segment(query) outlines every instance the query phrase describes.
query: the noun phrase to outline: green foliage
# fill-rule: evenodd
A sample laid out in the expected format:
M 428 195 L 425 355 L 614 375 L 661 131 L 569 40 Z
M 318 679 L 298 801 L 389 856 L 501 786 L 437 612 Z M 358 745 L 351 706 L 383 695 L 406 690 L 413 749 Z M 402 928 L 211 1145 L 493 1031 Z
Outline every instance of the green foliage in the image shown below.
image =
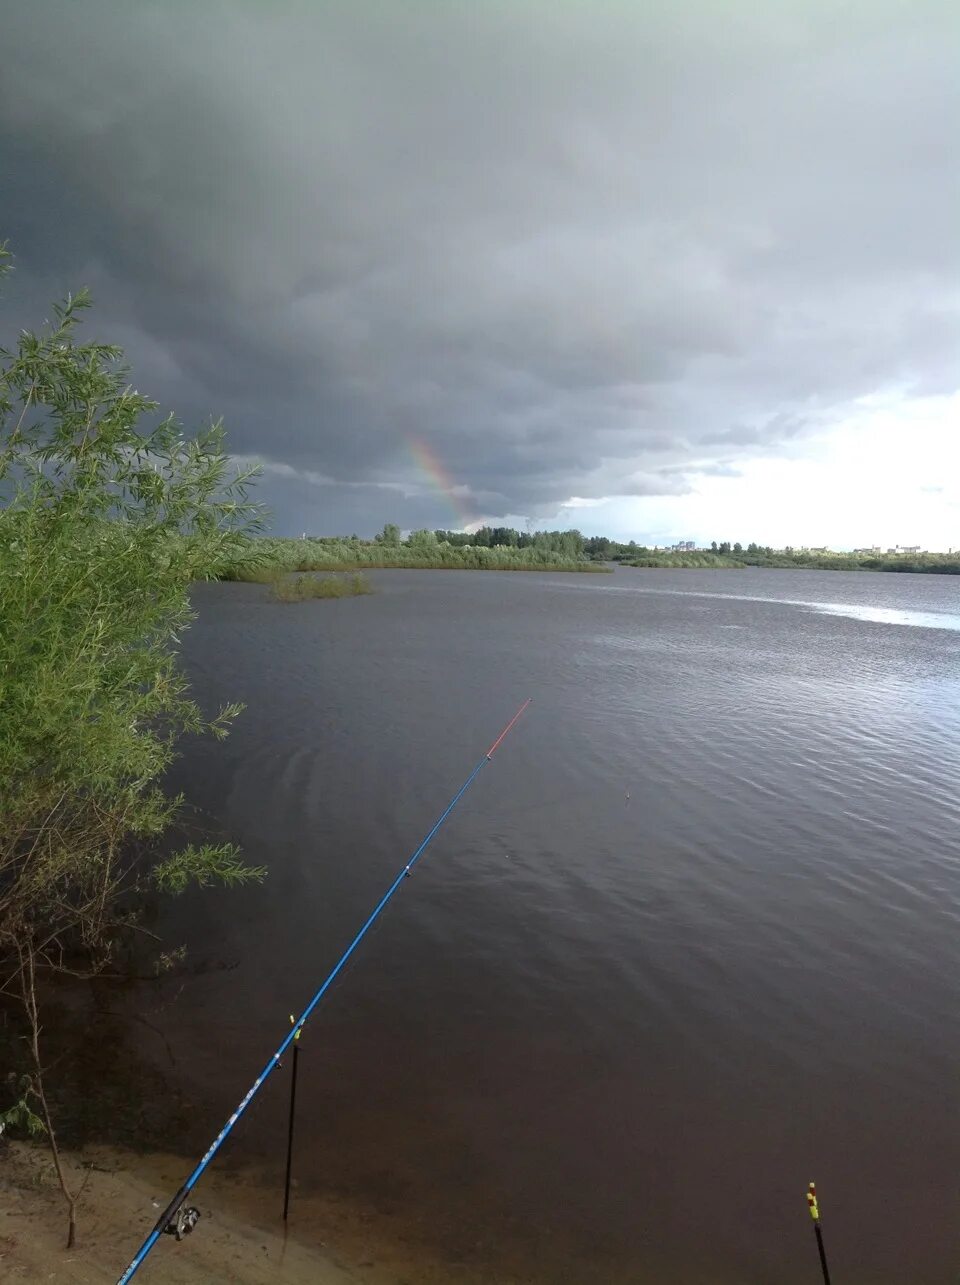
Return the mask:
M 172 417 L 158 418 L 155 404 L 129 385 L 118 348 L 78 339 L 78 325 L 89 300 L 81 293 L 54 309 L 54 322 L 39 332 L 21 331 L 13 350 L 0 349 L 0 743 L 0 963 L 26 943 L 49 963 L 56 951 L 79 949 L 101 958 L 123 913 L 116 908 L 122 894 L 153 881 L 174 889 L 187 881 L 249 877 L 233 849 L 192 848 L 158 863 L 149 846 L 175 818 L 180 800 L 165 797 L 159 784 L 183 733 L 224 735 L 240 707 L 230 705 L 207 719 L 192 699 L 175 659 L 179 637 L 192 618 L 187 594 L 191 581 L 212 575 L 225 560 L 242 561 L 259 514 L 246 495 L 250 473 L 230 473 L 219 424 L 189 439 Z
M 960 575 L 960 558 L 955 554 L 937 554 L 927 553 L 919 556 L 911 555 L 889 557 L 884 559 L 870 557 L 858 559 L 858 569 L 892 572 L 924 573 Z
M 512 528 L 483 526 L 474 533 L 437 530 L 434 534 L 439 542 L 448 544 L 455 548 L 475 548 L 532 550 L 559 555 L 562 560 L 580 560 L 584 555 L 586 542 L 578 530 L 535 532 L 521 532 Z
M 400 528 L 396 525 L 391 523 L 386 523 L 382 530 L 375 538 L 376 543 L 393 548 L 399 547 L 401 540 Z
M 12 1105 L 4 1110 L 0 1110 L 0 1133 L 5 1133 L 9 1130 L 20 1132 L 31 1138 L 43 1137 L 47 1132 L 43 1119 L 30 1107 L 30 1099 L 34 1094 L 33 1083 L 30 1075 L 23 1075 L 18 1078 L 12 1073 L 8 1078 L 11 1083 L 12 1090 L 20 1095 Z
M 232 566 L 232 574 L 224 575 L 224 569 L 218 568 L 218 578 L 225 578 L 243 582 L 275 585 L 283 573 L 283 569 L 275 566 L 265 566 L 252 563 L 242 560 Z M 248 555 L 244 552 L 244 559 Z
M 162 891 L 175 894 L 182 892 L 192 883 L 202 886 L 218 883 L 228 886 L 237 886 L 262 879 L 266 873 L 264 867 L 249 867 L 243 864 L 235 847 L 229 844 L 189 846 L 158 862 L 153 869 L 154 884 Z
M 438 539 L 437 534 L 433 531 L 425 528 L 411 532 L 407 542 L 410 547 L 415 548 L 424 548 L 435 550 L 438 543 Z

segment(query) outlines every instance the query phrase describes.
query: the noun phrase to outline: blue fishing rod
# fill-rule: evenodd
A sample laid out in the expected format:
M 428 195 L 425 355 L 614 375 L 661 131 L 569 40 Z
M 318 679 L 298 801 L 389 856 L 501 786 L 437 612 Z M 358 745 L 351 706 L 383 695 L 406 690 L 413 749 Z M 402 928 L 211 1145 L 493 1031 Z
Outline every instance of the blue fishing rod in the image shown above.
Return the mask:
M 332 970 L 316 992 L 194 1169 L 167 1206 L 119 1279 L 116 1285 L 126 1285 L 138 1271 L 162 1234 L 174 1234 L 179 1241 L 194 1228 L 199 1217 L 198 1211 L 185 1205 L 186 1199 L 230 1133 L 299 1033 L 338 975 L 455 807 L 532 701 L 527 699 L 502 731 L 453 797 L 419 846 L 404 866 Z

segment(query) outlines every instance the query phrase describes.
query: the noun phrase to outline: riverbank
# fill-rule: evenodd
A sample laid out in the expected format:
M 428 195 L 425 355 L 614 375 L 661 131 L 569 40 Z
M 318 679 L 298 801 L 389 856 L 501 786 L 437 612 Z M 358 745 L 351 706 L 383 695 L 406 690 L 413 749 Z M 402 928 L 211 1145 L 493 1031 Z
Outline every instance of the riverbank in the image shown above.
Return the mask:
M 90 1165 L 80 1209 L 78 1244 L 71 1252 L 64 1249 L 65 1209 L 45 1149 L 10 1141 L 3 1146 L 0 1174 L 0 1279 L 5 1281 L 50 1282 L 90 1285 L 115 1281 L 169 1196 L 182 1179 L 184 1161 L 168 1156 L 136 1157 L 109 1147 L 92 1147 L 70 1157 L 72 1172 L 79 1176 Z M 221 1175 L 212 1175 L 195 1201 L 203 1216 L 196 1232 L 181 1244 L 165 1236 L 153 1251 L 165 1281 L 182 1285 L 227 1282 L 250 1285 L 283 1280 L 291 1285 L 343 1285 L 361 1280 L 384 1285 L 397 1278 L 371 1270 L 360 1275 L 338 1263 L 320 1242 L 311 1246 L 250 1221 L 241 1192 Z
M 0 1281 L 51 1281 L 68 1285 L 113 1284 L 234 1103 L 218 1098 L 212 1083 L 183 1045 L 174 1018 L 191 992 L 182 976 L 166 990 L 96 984 L 96 1003 L 89 1003 L 88 987 L 62 988 L 48 1006 L 47 1059 L 58 1069 L 51 1086 L 68 1181 L 74 1190 L 86 1183 L 78 1206 L 78 1247 L 65 1252 L 66 1209 L 45 1143 L 0 1136 Z M 230 1141 L 188 1200 L 202 1215 L 196 1231 L 182 1244 L 162 1236 L 142 1277 L 185 1285 L 275 1282 L 297 1285 L 542 1285 L 565 1278 L 540 1271 L 540 1253 L 529 1254 L 509 1219 L 492 1228 L 479 1222 L 471 1196 L 438 1208 L 430 1199 L 410 1201 L 410 1186 L 431 1176 L 405 1164 L 386 1138 L 375 1104 L 364 1109 L 379 1139 L 373 1163 L 351 1167 L 350 1151 L 363 1150 L 363 1122 L 339 1133 L 336 1117 L 323 1120 L 320 1136 L 311 1132 L 309 1083 L 305 1081 L 288 1237 L 282 1225 L 283 1149 L 256 1144 L 257 1112 L 248 1117 L 242 1141 Z M 0 1032 L 11 1041 L 2 1062 L 10 1066 L 16 1031 L 15 1019 L 0 1013 Z M 287 1103 L 274 1101 L 284 1122 Z
M 294 1187 L 288 1235 L 282 1231 L 280 1173 L 250 1165 L 208 1170 L 188 1201 L 201 1211 L 197 1228 L 179 1244 L 172 1236 L 161 1236 L 143 1270 L 143 1281 L 163 1281 L 165 1285 L 542 1285 L 544 1274 L 489 1266 L 483 1246 L 466 1226 L 462 1250 L 440 1252 L 428 1245 L 432 1217 L 428 1209 L 404 1229 L 392 1215 L 331 1194 L 319 1195 Z M 0 1139 L 0 1282 L 48 1282 L 52 1285 L 114 1285 L 190 1167 L 189 1159 L 164 1152 L 143 1154 L 115 1146 L 95 1145 L 63 1154 L 74 1182 L 86 1182 L 78 1210 L 76 1248 L 65 1250 L 68 1217 L 45 1146 Z M 568 1282 L 564 1272 L 550 1280 Z
M 210 1171 L 190 1200 L 202 1213 L 197 1229 L 180 1244 L 165 1235 L 156 1246 L 142 1277 L 176 1285 L 475 1285 L 495 1280 L 502 1285 L 525 1285 L 526 1277 L 482 1274 L 450 1264 L 426 1262 L 413 1246 L 382 1246 L 374 1216 L 339 1202 L 295 1195 L 289 1235 L 282 1234 L 276 1183 L 267 1184 L 266 1175 L 247 1168 L 232 1174 Z M 50 1282 L 54 1285 L 113 1285 L 157 1215 L 184 1177 L 186 1161 L 167 1153 L 142 1155 L 109 1146 L 92 1146 L 68 1155 L 71 1173 L 80 1182 L 88 1174 L 79 1210 L 77 1247 L 65 1250 L 66 1210 L 45 1149 L 20 1142 L 0 1142 L 0 1281 Z

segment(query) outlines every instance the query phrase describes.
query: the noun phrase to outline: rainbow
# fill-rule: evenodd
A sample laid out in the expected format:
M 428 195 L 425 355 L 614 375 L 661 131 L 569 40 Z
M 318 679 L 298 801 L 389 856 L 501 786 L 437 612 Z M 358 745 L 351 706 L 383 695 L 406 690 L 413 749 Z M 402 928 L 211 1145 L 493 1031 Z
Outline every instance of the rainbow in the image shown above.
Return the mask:
M 458 528 L 466 530 L 477 524 L 479 520 L 471 510 L 467 501 L 469 493 L 468 488 L 461 484 L 457 484 L 430 444 L 422 438 L 408 434 L 405 442 L 414 461 L 432 485 L 446 500 L 457 521 Z

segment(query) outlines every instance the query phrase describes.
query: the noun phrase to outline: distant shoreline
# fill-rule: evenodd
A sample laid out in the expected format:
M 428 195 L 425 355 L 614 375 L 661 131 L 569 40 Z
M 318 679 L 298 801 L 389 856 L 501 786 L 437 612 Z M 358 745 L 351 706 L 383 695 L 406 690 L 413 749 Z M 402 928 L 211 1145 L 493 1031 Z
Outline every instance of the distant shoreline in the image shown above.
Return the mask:
M 847 554 L 826 555 L 808 559 L 800 557 L 769 560 L 730 557 L 708 553 L 696 554 L 673 554 L 665 553 L 646 556 L 633 560 L 622 560 L 617 565 L 640 569 L 720 569 L 741 570 L 751 568 L 778 570 L 821 570 L 842 572 L 857 571 L 923 574 L 960 575 L 960 558 L 952 555 L 924 555 L 901 558 L 856 558 Z
M 664 549 L 618 544 L 596 538 L 585 539 L 579 532 L 544 533 L 541 544 L 500 542 L 499 529 L 483 533 L 484 543 L 469 544 L 462 533 L 418 531 L 402 541 L 395 527 L 389 536 L 364 541 L 356 537 L 254 538 L 215 572 L 218 580 L 272 583 L 289 574 L 362 572 L 367 569 L 526 571 L 609 574 L 612 565 L 632 568 L 693 569 L 742 569 L 751 566 L 782 570 L 878 571 L 906 573 L 960 575 L 960 554 L 918 552 L 887 554 L 778 549 L 752 543 L 746 546 L 723 544 L 702 549 Z M 502 539 L 528 539 L 520 533 L 505 530 Z

